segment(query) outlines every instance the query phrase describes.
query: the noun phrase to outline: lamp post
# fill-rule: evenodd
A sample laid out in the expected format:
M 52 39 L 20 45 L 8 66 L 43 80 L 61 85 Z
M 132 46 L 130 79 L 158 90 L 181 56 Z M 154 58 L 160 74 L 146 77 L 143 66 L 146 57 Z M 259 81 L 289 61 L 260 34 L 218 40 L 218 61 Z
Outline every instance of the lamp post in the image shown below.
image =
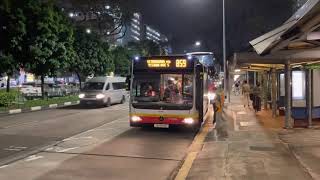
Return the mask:
M 228 84 L 227 71 L 227 67 L 226 50 L 226 20 L 225 13 L 226 15 L 225 8 L 225 0 L 223 0 L 223 56 L 224 72 L 224 94 L 226 95 L 228 90 L 227 88 Z M 227 97 L 228 101 L 229 103 L 230 101 L 230 97 Z
M 196 48 L 197 47 L 201 46 L 201 42 L 200 41 L 196 41 L 195 44 Z

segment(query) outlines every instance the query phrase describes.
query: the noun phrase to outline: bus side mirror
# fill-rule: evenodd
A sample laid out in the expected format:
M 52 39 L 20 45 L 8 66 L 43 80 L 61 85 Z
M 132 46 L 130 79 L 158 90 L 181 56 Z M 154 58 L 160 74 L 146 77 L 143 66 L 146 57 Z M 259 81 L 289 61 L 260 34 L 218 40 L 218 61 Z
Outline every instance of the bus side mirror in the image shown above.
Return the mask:
M 126 78 L 126 90 L 129 91 L 131 90 L 131 86 L 130 88 L 131 84 L 131 77 L 129 74 Z

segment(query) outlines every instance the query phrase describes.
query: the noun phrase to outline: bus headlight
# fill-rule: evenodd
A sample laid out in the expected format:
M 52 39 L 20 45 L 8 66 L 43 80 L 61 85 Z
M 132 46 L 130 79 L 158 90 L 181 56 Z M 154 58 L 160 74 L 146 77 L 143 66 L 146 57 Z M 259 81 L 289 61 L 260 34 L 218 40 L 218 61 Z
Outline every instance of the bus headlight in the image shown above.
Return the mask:
M 186 118 L 182 121 L 186 124 L 193 124 L 194 123 L 194 119 L 192 118 Z
M 103 94 L 98 94 L 97 96 L 96 94 L 96 99 L 102 99 L 106 96 Z
M 142 120 L 140 117 L 136 116 L 132 116 L 131 119 L 132 122 L 138 122 Z
M 85 94 L 82 93 L 81 95 L 80 93 L 78 97 L 81 99 L 85 97 Z
M 208 96 L 209 100 L 211 101 L 215 99 L 216 95 L 215 93 L 209 93 Z

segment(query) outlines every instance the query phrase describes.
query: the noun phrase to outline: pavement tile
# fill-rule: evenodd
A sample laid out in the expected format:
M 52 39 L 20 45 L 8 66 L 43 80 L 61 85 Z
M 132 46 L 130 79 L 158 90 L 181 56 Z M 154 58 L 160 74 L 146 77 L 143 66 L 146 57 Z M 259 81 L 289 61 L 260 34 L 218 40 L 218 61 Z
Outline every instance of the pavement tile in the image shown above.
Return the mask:
M 274 129 L 275 125 L 265 127 L 266 121 L 260 122 L 255 113 L 248 109 L 244 109 L 241 105 L 238 97 L 230 98 L 236 101 L 228 106 L 225 117 L 228 123 L 223 124 L 230 127 L 222 127 L 228 130 L 228 136 L 222 140 L 219 137 L 219 131 L 214 129 L 209 133 L 202 150 L 198 155 L 193 165 L 189 174 L 188 179 L 215 179 L 238 180 L 281 180 L 285 179 L 296 180 L 307 180 L 311 179 L 310 175 L 303 169 L 298 161 L 294 157 L 289 150 L 283 143 L 279 137 L 279 130 Z M 316 155 L 320 156 L 319 149 L 310 150 L 308 154 L 312 154 L 309 158 L 311 161 Z M 295 139 L 285 133 L 284 137 L 288 141 Z M 232 113 L 236 115 L 236 120 L 230 118 Z M 302 154 L 308 150 L 300 150 Z M 259 119 L 263 116 L 259 113 Z M 232 127 L 234 125 L 238 126 L 238 128 Z M 314 164 L 320 168 L 320 165 Z

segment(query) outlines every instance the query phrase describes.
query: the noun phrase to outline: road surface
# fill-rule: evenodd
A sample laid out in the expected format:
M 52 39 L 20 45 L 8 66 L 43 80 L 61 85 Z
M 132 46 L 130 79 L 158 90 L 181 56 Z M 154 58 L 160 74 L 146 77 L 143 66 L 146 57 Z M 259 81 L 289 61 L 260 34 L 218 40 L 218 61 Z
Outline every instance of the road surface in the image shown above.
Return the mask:
M 0 118 L 0 180 L 18 180 L 22 179 L 27 180 L 63 180 L 72 179 L 81 180 L 89 179 L 93 180 L 112 179 L 168 179 L 172 178 L 179 168 L 195 135 L 190 130 L 182 129 L 156 129 L 130 128 L 128 124 L 128 104 L 122 104 L 104 108 L 94 108 L 88 109 L 75 106 L 59 109 L 35 112 L 3 117 Z

